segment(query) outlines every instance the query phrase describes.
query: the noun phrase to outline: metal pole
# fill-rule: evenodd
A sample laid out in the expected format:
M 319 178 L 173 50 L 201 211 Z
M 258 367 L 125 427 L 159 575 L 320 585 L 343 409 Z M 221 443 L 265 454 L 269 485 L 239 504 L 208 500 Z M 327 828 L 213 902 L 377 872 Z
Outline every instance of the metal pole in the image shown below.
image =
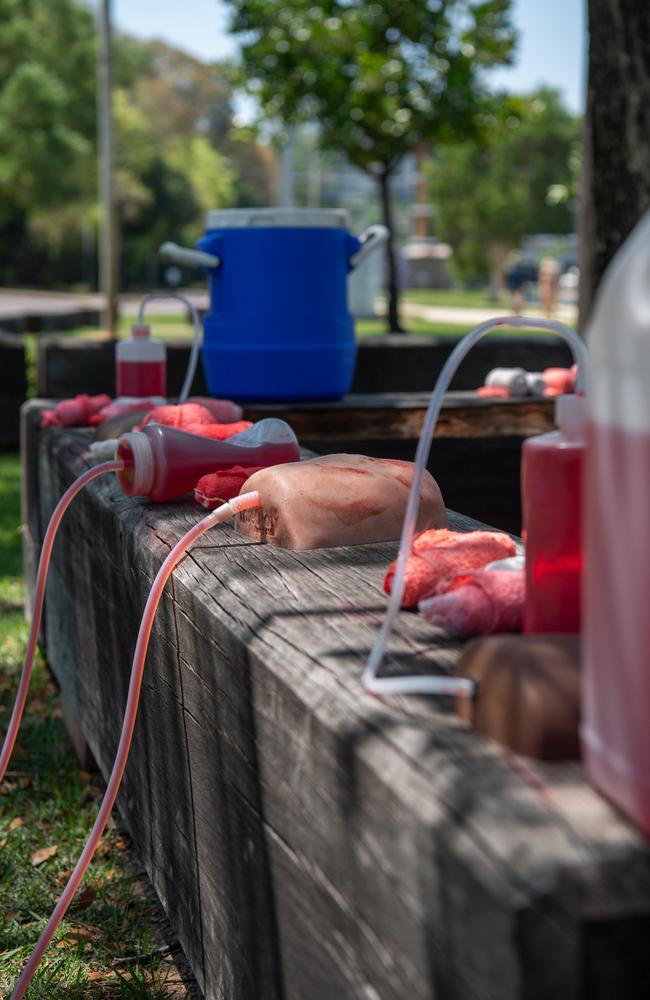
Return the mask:
M 282 148 L 280 156 L 280 170 L 279 201 L 280 207 L 294 207 L 295 203 L 295 133 L 294 129 L 289 129 L 286 141 Z
M 105 295 L 104 327 L 111 336 L 115 336 L 118 314 L 118 272 L 117 233 L 114 190 L 114 148 L 112 90 L 113 85 L 111 27 L 111 0 L 99 0 L 98 23 L 97 101 L 98 115 L 98 178 L 100 210 L 99 271 L 100 277 L 100 291 Z
M 318 130 L 314 128 L 311 140 L 311 147 L 308 165 L 307 182 L 308 193 L 307 202 L 309 207 L 319 208 L 321 197 L 321 175 L 320 152 L 320 136 Z

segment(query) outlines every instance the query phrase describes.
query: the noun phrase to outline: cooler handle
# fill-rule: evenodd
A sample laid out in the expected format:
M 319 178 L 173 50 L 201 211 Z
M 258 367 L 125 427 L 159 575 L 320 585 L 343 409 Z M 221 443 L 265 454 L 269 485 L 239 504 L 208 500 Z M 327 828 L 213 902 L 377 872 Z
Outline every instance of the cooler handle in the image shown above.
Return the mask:
M 352 268 L 358 267 L 360 263 L 386 243 L 389 236 L 389 231 L 387 227 L 379 224 L 369 226 L 359 237 L 361 245 L 359 249 L 350 257 L 349 262 Z
M 213 268 L 220 266 L 221 261 L 218 256 L 201 251 L 183 247 L 169 241 L 167 241 L 160 246 L 159 253 L 162 258 L 183 266 Z

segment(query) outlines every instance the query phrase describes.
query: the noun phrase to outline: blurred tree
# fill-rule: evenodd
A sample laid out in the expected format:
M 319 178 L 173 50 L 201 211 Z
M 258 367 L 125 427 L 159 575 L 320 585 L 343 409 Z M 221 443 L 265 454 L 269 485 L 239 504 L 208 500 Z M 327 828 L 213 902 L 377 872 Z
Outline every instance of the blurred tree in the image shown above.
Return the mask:
M 201 137 L 230 161 L 234 177 L 235 188 L 232 196 L 238 205 L 265 205 L 272 200 L 274 181 L 274 159 L 270 147 L 261 145 L 251 129 L 233 127 L 233 99 L 229 67 L 205 63 L 160 41 L 147 43 L 151 59 L 147 70 L 136 81 L 132 89 L 132 99 L 146 116 L 152 131 L 163 144 L 184 137 Z M 221 201 L 210 207 L 222 205 Z
M 89 10 L 80 11 L 70 0 L 0 0 L 0 185 L 0 224 L 4 227 L 20 216 L 24 219 L 34 207 L 50 207 L 65 199 L 78 195 L 80 178 L 92 163 L 94 135 L 94 28 Z
M 147 44 L 149 64 L 132 86 L 132 98 L 146 117 L 153 132 L 163 141 L 184 135 L 203 135 L 216 148 L 222 149 L 227 142 L 232 124 L 232 91 L 219 67 L 203 62 L 158 40 Z
M 81 259 L 81 246 L 95 222 L 96 174 L 96 107 L 95 90 L 96 34 L 91 10 L 73 0 L 0 0 L 0 249 L 3 279 L 9 281 L 38 275 L 39 283 L 78 278 Z M 141 45 L 127 39 L 119 46 L 116 63 L 116 81 L 128 88 L 149 58 Z
M 424 142 L 439 142 L 475 131 L 483 97 L 483 69 L 510 60 L 514 39 L 509 17 L 510 0 L 298 0 L 228 0 L 233 8 L 232 31 L 242 36 L 241 81 L 257 99 L 265 116 L 279 119 L 289 127 L 300 121 L 318 121 L 324 146 L 343 151 L 351 163 L 377 178 L 383 218 L 391 233 L 387 251 L 389 303 L 388 320 L 390 329 L 401 331 L 389 180 L 404 155 Z
M 96 78 L 96 29 L 90 6 L 77 0 L 0 0 L 0 282 L 57 286 L 80 282 L 94 283 L 97 215 Z M 245 141 L 233 142 L 232 90 L 224 67 L 211 66 L 161 42 L 145 43 L 118 34 L 115 44 L 116 187 L 122 234 L 124 288 L 158 280 L 157 246 L 170 235 L 191 241 L 200 234 L 206 209 L 231 205 L 240 197 L 243 204 L 268 202 L 273 170 L 265 151 L 248 131 L 235 129 Z
M 524 235 L 538 233 L 566 234 L 574 230 L 574 209 L 579 161 L 580 123 L 563 105 L 556 91 L 543 87 L 530 96 L 522 97 L 507 96 L 495 102 L 494 110 L 485 120 L 484 139 L 481 143 L 465 142 L 441 148 L 429 170 L 437 235 L 454 248 L 453 267 L 462 283 L 491 275 L 493 288 L 498 286 L 506 259 Z

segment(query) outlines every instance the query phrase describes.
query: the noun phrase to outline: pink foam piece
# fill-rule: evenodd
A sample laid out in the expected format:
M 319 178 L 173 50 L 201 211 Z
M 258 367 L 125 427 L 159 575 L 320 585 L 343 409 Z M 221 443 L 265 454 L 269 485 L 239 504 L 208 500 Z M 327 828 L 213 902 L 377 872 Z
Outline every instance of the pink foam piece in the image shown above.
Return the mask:
M 92 416 L 111 402 L 110 397 L 104 394 L 93 396 L 89 396 L 81 393 L 72 399 L 62 401 L 52 410 L 44 410 L 41 416 L 43 427 L 58 426 L 72 427 L 77 426 L 87 426 Z
M 483 567 L 490 562 L 517 554 L 513 538 L 501 532 L 489 531 L 458 532 L 443 528 L 426 530 L 415 537 L 407 565 L 402 607 L 414 607 L 423 599 L 446 590 L 451 579 L 462 573 Z M 389 568 L 384 584 L 385 593 L 390 593 L 396 566 L 394 562 Z
M 119 402 L 111 401 L 98 412 L 91 416 L 89 422 L 91 426 L 98 426 L 109 419 L 126 413 L 153 409 L 155 404 L 145 401 Z
M 556 395 L 572 393 L 575 391 L 575 385 L 576 373 L 573 368 L 557 368 L 546 368 L 542 374 L 547 390 L 554 390 L 553 394 L 547 391 L 544 395 Z
M 244 482 L 259 469 L 257 468 L 244 468 L 239 465 L 231 469 L 204 475 L 198 482 L 194 491 L 194 499 L 203 507 L 211 509 L 239 494 Z
M 521 631 L 525 596 L 525 572 L 521 570 L 480 570 L 472 573 L 459 575 L 451 583 L 446 593 L 419 602 L 419 609 L 429 623 L 463 636 L 500 632 L 505 633 Z
M 140 429 L 150 423 L 154 422 L 184 430 L 190 425 L 209 424 L 214 423 L 214 417 L 211 411 L 198 403 L 183 403 L 183 404 L 156 406 L 148 413 L 141 425 L 135 429 Z
M 184 431 L 215 440 L 223 441 L 251 427 L 252 423 L 249 421 L 239 421 L 234 423 L 191 424 L 182 428 Z
M 234 423 L 240 421 L 243 415 L 243 410 L 241 406 L 230 400 L 218 399 L 207 397 L 192 396 L 188 400 L 188 402 L 199 404 L 210 411 L 215 422 L 220 423 Z
M 508 389 L 504 387 L 483 385 L 476 389 L 476 393 L 479 397 L 486 398 L 509 398 L 510 394 Z

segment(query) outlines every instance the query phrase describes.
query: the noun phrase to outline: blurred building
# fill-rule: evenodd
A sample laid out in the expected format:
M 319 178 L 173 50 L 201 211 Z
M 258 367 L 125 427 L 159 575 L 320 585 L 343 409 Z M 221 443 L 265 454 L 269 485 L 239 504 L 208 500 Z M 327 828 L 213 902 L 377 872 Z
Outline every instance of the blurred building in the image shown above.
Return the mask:
M 438 241 L 434 238 L 426 238 L 422 237 L 413 239 L 404 245 L 400 250 L 402 261 L 402 287 L 413 289 L 446 289 L 452 287 L 453 279 L 448 264 L 453 251 L 449 245 Z

